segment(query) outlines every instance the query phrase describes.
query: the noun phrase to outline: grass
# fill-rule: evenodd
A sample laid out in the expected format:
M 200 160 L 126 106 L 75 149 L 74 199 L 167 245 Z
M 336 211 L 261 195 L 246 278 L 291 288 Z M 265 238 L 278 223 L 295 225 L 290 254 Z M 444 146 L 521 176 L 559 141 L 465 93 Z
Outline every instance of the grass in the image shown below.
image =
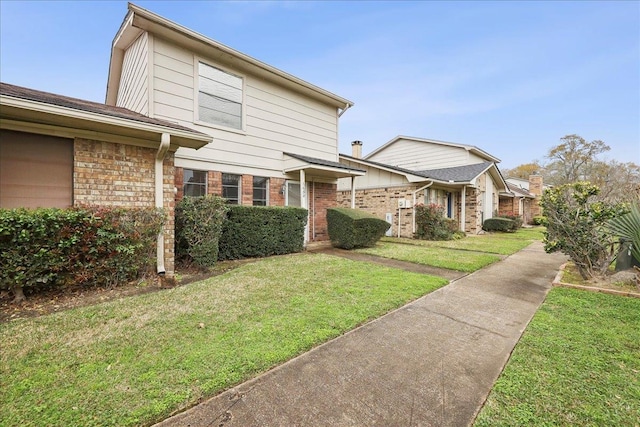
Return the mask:
M 493 233 L 466 237 L 458 240 L 442 241 L 432 241 L 402 238 L 395 238 L 385 237 L 373 248 L 358 249 L 358 252 L 404 261 L 464 272 L 473 272 L 500 260 L 502 255 L 509 255 L 519 251 L 535 241 L 542 239 L 542 227 L 519 229 L 516 233 Z
M 436 267 L 465 272 L 472 272 L 480 269 L 501 259 L 498 255 L 493 254 L 465 251 L 435 247 L 429 247 L 417 245 L 410 245 L 385 242 L 381 242 L 372 248 L 358 249 L 357 252 L 404 261 Z
M 496 383 L 475 423 L 474 427 L 535 425 L 540 426 L 637 426 L 640 419 L 640 314 L 640 299 L 554 287 L 550 292 L 544 304 L 534 317 L 514 351 L 504 371 Z
M 0 325 L 0 390 L 0 426 L 47 426 L 149 425 L 275 366 L 315 346 L 438 288 L 448 283 L 444 279 L 318 254 L 299 254 L 261 260 L 208 280 L 173 289 L 30 319 L 22 319 Z

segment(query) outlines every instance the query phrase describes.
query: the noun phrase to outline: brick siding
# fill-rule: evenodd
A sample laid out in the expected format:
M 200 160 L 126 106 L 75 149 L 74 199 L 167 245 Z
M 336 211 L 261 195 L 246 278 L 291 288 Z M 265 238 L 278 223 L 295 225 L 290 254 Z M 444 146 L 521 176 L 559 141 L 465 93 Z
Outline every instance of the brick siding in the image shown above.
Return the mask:
M 155 161 L 156 149 L 99 141 L 76 138 L 74 142 L 74 206 L 82 205 L 143 208 L 155 206 Z M 164 197 L 163 206 L 168 218 L 164 228 L 164 247 L 166 276 L 173 277 L 175 256 L 174 251 L 174 180 L 174 153 L 170 152 L 166 156 L 163 165 L 163 187 Z

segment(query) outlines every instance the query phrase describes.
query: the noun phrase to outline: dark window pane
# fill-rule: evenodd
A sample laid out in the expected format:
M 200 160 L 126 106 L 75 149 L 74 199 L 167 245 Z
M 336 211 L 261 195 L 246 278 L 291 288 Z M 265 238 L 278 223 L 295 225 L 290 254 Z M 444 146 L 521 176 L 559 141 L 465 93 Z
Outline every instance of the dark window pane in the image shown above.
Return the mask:
M 268 185 L 269 179 L 265 177 L 253 177 L 253 206 L 266 206 L 268 203 Z
M 240 204 L 239 194 L 240 196 L 240 176 L 232 174 L 222 174 L 222 197 L 226 199 L 229 204 Z
M 184 184 L 183 188 L 185 197 L 196 197 L 205 196 L 207 193 L 207 171 L 202 171 L 187 169 L 183 169 L 183 178 Z

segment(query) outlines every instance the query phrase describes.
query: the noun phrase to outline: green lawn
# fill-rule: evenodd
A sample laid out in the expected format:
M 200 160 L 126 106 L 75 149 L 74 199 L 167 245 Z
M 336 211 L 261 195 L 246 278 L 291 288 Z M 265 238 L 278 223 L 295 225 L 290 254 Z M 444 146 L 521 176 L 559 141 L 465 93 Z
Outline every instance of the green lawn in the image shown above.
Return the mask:
M 0 426 L 63 426 L 148 425 L 163 419 L 176 410 L 187 407 L 273 367 L 315 346 L 438 288 L 448 283 L 443 279 L 319 254 L 299 254 L 265 259 L 211 279 L 177 288 L 30 319 L 21 319 L 0 325 Z
M 393 259 L 465 272 L 473 272 L 500 260 L 500 256 L 493 254 L 434 247 L 385 242 L 380 242 L 374 247 L 355 250 L 358 252 Z
M 554 287 L 527 328 L 474 424 L 477 427 L 492 426 L 638 426 L 640 418 L 640 299 Z
M 400 243 L 435 248 L 443 248 L 463 250 L 483 252 L 505 255 L 510 255 L 524 248 L 533 242 L 542 240 L 542 227 L 535 228 L 520 229 L 515 233 L 493 233 L 466 237 L 458 240 L 440 241 L 433 241 L 404 238 L 394 238 L 386 237 L 381 240 L 387 243 Z

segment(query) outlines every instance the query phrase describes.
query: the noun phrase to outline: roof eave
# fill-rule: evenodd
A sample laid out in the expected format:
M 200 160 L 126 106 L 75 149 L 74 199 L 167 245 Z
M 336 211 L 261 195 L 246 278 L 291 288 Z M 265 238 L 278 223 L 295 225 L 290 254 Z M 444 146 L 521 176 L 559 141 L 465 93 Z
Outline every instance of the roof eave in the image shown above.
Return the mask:
M 295 89 L 344 111 L 353 106 L 354 102 L 312 84 L 229 47 L 134 4 L 129 3 L 127 16 L 113 43 L 107 94 L 107 102 L 115 102 L 120 73 L 115 71 L 121 68 L 123 59 L 117 51 L 123 51 L 143 30 L 153 34 L 160 34 L 164 37 L 182 44 L 198 44 L 209 49 L 213 49 L 228 57 L 232 57 L 247 65 L 254 73 L 275 81 L 284 86 Z
M 14 110 L 21 110 L 25 112 L 24 117 L 28 119 L 28 112 L 42 113 L 54 116 L 70 118 L 79 123 L 83 121 L 109 125 L 124 131 L 125 135 L 127 129 L 146 132 L 159 135 L 163 133 L 167 133 L 171 135 L 173 143 L 180 141 L 180 146 L 197 149 L 204 146 L 214 139 L 206 134 L 194 133 L 157 124 L 153 124 L 96 113 L 88 111 L 83 111 L 72 108 L 6 95 L 0 95 L 0 107 L 11 108 Z M 1 112 L 0 117 L 5 116 Z

